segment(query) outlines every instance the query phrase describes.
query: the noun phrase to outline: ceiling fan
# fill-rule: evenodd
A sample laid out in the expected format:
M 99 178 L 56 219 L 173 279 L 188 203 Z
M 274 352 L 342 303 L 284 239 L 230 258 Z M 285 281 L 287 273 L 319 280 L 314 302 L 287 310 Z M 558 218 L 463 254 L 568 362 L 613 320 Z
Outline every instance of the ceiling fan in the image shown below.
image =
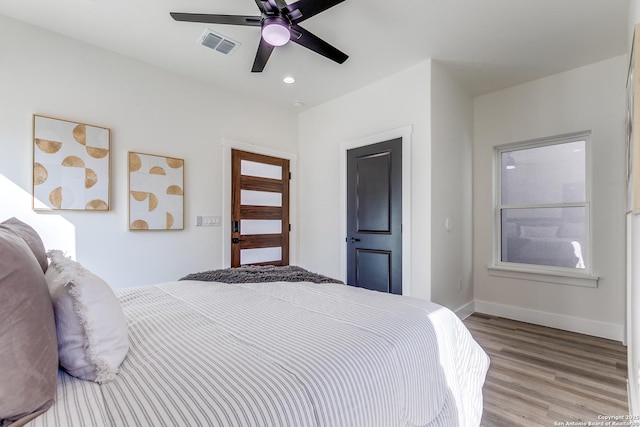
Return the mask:
M 213 14 L 183 13 L 170 12 L 170 15 L 177 21 L 248 26 L 261 26 L 261 38 L 251 72 L 262 72 L 271 54 L 276 46 L 281 46 L 291 41 L 309 49 L 340 64 L 345 62 L 349 56 L 303 28 L 298 24 L 344 1 L 345 0 L 300 0 L 288 5 L 284 0 L 254 0 L 261 12 L 260 16 L 227 15 Z

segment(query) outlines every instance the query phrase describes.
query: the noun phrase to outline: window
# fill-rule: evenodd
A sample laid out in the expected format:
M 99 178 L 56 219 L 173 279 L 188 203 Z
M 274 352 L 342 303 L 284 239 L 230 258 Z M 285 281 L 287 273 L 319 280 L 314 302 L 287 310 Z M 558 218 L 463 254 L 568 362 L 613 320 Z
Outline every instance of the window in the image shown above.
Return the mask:
M 496 217 L 498 250 L 497 257 L 497 266 L 525 268 L 544 271 L 590 273 L 589 218 L 588 133 L 583 133 L 532 142 L 502 146 L 497 149 L 498 182 Z

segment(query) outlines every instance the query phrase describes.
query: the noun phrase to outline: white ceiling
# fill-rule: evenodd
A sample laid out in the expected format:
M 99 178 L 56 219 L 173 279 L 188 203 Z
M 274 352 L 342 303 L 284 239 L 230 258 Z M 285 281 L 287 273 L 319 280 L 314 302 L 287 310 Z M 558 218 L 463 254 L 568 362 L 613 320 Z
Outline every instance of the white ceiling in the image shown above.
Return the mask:
M 170 11 L 200 13 L 259 15 L 255 0 L 0 0 L 0 13 L 214 85 L 242 92 L 292 108 L 295 101 L 302 101 L 306 109 L 359 88 L 429 58 L 437 59 L 474 95 L 483 94 L 620 55 L 627 51 L 627 17 L 629 0 L 348 0 L 304 22 L 302 26 L 351 56 L 344 64 L 339 65 L 293 43 L 275 49 L 263 73 L 250 73 L 259 38 L 259 28 L 177 22 L 168 15 Z M 240 47 L 230 55 L 226 56 L 199 45 L 197 41 L 207 27 L 240 42 Z M 285 75 L 293 75 L 298 80 L 292 86 L 280 82 Z

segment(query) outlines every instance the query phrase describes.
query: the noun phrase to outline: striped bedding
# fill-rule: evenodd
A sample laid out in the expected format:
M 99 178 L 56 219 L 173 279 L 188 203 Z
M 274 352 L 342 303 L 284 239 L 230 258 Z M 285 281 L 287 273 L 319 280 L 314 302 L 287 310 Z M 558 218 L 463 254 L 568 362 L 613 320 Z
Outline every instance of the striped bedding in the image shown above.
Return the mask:
M 422 300 L 380 293 L 342 285 L 280 282 L 264 284 L 224 284 L 215 282 L 181 281 L 117 291 L 128 321 L 131 348 L 116 380 L 103 385 L 75 379 L 61 372 L 55 406 L 28 425 L 49 427 L 98 426 L 364 426 L 479 426 L 482 410 L 482 387 L 488 366 L 488 358 L 455 315 L 449 310 Z

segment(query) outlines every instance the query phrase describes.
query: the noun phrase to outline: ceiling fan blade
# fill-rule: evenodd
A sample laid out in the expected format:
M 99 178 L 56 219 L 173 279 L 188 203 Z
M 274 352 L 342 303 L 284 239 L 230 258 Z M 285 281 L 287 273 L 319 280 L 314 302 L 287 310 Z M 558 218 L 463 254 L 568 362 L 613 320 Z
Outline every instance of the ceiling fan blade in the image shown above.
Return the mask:
M 255 0 L 255 2 L 257 6 L 263 14 L 264 13 L 266 12 L 264 2 L 263 0 Z
M 307 48 L 319 54 L 340 64 L 344 63 L 348 59 L 348 55 L 347 55 L 333 46 L 301 27 L 297 25 L 292 25 L 292 30 L 291 41 Z
M 279 9 L 276 4 L 275 0 L 255 0 L 255 2 L 262 13 L 264 13 L 268 15 L 272 15 L 276 14 L 279 10 Z
M 213 14 L 187 13 L 183 13 L 169 12 L 175 21 L 178 21 L 204 23 L 237 25 L 252 26 L 261 26 L 262 16 L 223 15 Z
M 274 0 L 266 0 L 269 5 L 273 10 L 277 11 L 281 8 L 278 3 L 279 3 L 278 1 Z M 285 5 L 286 7 L 286 2 Z
M 345 0 L 299 0 L 289 5 L 284 8 L 283 12 L 290 18 L 293 23 L 299 23 L 336 5 L 344 1 Z
M 274 46 L 271 45 L 264 41 L 264 40 L 261 36 L 260 41 L 254 62 L 251 72 L 255 73 L 262 72 L 270 56 L 274 49 Z
M 287 4 L 285 0 L 273 0 L 277 6 L 279 10 L 285 9 L 283 8 L 287 7 Z

